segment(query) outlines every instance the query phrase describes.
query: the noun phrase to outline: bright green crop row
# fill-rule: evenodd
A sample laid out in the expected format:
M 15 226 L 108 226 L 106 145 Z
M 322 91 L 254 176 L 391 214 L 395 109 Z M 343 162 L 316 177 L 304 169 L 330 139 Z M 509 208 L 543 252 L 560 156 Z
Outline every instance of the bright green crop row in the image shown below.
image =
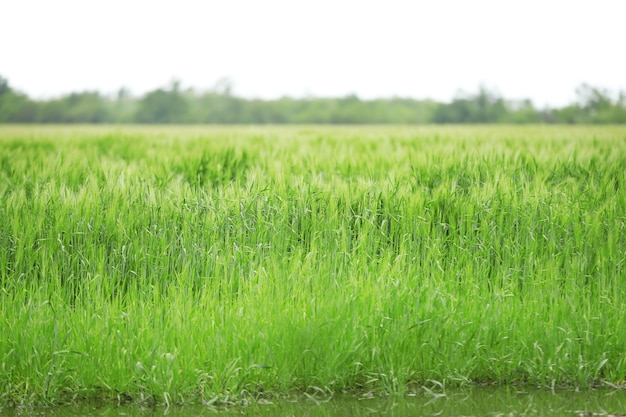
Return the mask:
M 352 390 L 402 394 L 422 384 L 515 383 L 588 387 L 601 382 L 624 383 L 626 366 L 626 127 L 508 127 L 342 128 L 296 127 L 203 128 L 63 127 L 0 127 L 0 404 L 58 402 L 98 398 L 172 403 L 308 391 L 334 392 Z

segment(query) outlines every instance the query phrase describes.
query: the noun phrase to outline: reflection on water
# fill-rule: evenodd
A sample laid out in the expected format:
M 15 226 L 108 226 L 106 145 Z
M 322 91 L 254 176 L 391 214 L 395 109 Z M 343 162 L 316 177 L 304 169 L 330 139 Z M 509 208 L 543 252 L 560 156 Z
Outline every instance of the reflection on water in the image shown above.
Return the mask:
M 107 407 L 83 406 L 61 407 L 42 409 L 13 409 L 0 411 L 1 417 L 32 416 L 60 417 L 83 416 L 116 417 L 181 417 L 185 416 L 244 417 L 261 416 L 284 417 L 340 417 L 382 415 L 393 417 L 410 416 L 491 416 L 495 417 L 516 416 L 577 416 L 586 417 L 597 416 L 626 417 L 626 390 L 599 389 L 581 392 L 536 390 L 517 387 L 477 388 L 459 390 L 449 390 L 444 393 L 431 393 L 404 398 L 393 397 L 385 398 L 357 398 L 353 396 L 337 396 L 325 400 L 305 398 L 298 401 L 275 400 L 270 403 L 224 408 L 215 408 L 208 406 L 197 406 L 144 408 L 139 406 Z

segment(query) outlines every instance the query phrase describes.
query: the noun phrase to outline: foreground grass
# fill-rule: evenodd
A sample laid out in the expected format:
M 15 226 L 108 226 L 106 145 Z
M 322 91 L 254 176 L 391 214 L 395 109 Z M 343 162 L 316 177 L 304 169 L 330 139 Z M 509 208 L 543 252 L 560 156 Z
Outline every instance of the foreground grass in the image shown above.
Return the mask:
M 626 229 L 626 128 L 506 127 L 360 128 L 127 128 L 2 127 L 0 137 L 0 404 L 61 402 L 95 398 L 174 403 L 304 391 L 333 392 L 352 389 L 401 394 L 422 384 L 514 383 L 587 387 L 602 382 L 622 384 L 626 375 Z

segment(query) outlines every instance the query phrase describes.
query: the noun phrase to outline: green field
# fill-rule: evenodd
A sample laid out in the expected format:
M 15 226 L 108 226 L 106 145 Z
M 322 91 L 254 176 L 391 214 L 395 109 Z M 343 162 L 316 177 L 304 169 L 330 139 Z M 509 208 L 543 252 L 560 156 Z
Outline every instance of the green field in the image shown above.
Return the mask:
M 626 368 L 626 127 L 243 127 L 4 127 L 0 129 L 0 406 L 97 400 L 179 403 L 249 398 L 275 394 L 353 392 L 405 394 L 422 387 L 485 383 L 588 388 L 598 384 L 624 384 Z

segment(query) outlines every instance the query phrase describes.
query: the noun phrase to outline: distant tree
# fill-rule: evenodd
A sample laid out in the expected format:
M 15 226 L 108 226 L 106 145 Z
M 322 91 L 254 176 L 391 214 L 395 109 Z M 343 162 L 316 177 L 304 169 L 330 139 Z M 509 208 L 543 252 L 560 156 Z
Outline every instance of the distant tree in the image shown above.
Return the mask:
M 338 98 L 320 98 L 308 97 L 300 99 L 285 97 L 273 100 L 247 99 L 235 96 L 232 80 L 225 78 L 219 79 L 209 91 L 199 93 L 190 88 L 183 91 L 179 82 L 175 80 L 167 87 L 154 90 L 136 99 L 123 87 L 111 99 L 91 91 L 70 94 L 57 98 L 40 101 L 31 100 L 28 96 L 12 89 L 7 79 L 0 75 L 0 123 L 134 123 L 221 123 L 226 124 L 305 123 L 397 123 L 404 124 L 439 123 L 626 123 L 626 91 L 622 91 L 616 96 L 604 89 L 584 84 L 576 90 L 577 101 L 561 108 L 537 110 L 530 100 L 506 101 L 497 93 L 481 85 L 475 94 L 458 93 L 451 103 L 438 103 L 433 101 L 399 98 L 364 100 L 353 94 Z
M 485 86 L 480 86 L 478 93 L 474 95 L 467 95 L 460 92 L 450 104 L 442 104 L 438 107 L 433 116 L 433 122 L 438 123 L 498 123 L 504 121 L 507 113 L 506 105 L 503 99 L 497 94 L 488 90 Z
M 233 95 L 233 84 L 231 80 L 227 78 L 222 78 L 216 82 L 210 90 L 192 98 L 193 105 L 194 121 L 202 123 L 217 123 L 222 124 L 245 123 L 262 123 L 262 120 L 257 120 L 259 113 L 253 115 L 251 110 L 255 107 L 254 100 L 246 100 Z
M 69 123 L 103 123 L 111 121 L 108 108 L 103 97 L 97 92 L 84 92 L 80 93 L 73 93 L 63 99 L 66 105 L 65 114 L 65 121 Z
M 583 84 L 577 88 L 576 92 L 578 100 L 578 104 L 581 110 L 581 117 L 585 122 L 598 123 L 606 123 L 611 122 L 612 111 L 614 104 L 610 97 L 608 91 L 600 88 L 591 86 L 587 84 Z
M 331 123 L 346 124 L 362 123 L 367 117 L 364 113 L 366 110 L 358 96 L 353 93 L 342 98 L 337 99 L 337 104 L 331 118 Z
M 0 74 L 0 97 L 10 92 L 11 90 L 8 83 L 8 80 L 3 77 Z
M 97 92 L 88 92 L 74 93 L 55 99 L 40 102 L 37 114 L 37 121 L 43 123 L 83 123 L 90 124 L 105 123 L 113 121 L 110 110 L 110 106 L 106 99 Z
M 613 104 L 608 91 L 601 88 L 591 86 L 587 84 L 581 84 L 576 90 L 579 105 L 583 108 L 592 111 L 601 111 L 610 108 Z
M 583 84 L 576 89 L 577 98 L 576 102 L 561 108 L 553 109 L 550 113 L 551 121 L 558 123 L 566 123 L 570 124 L 581 123 L 626 123 L 626 106 L 623 99 L 623 95 L 621 93 L 616 100 L 611 98 L 610 93 L 605 89 L 588 85 L 589 84 Z
M 233 81 L 227 77 L 223 77 L 216 82 L 211 89 L 211 92 L 217 95 L 224 96 L 233 96 L 234 85 Z
M 36 121 L 37 105 L 24 94 L 15 91 L 10 87 L 9 82 L 6 78 L 0 76 L 0 123 L 30 123 Z
M 137 104 L 137 100 L 134 99 L 129 89 L 122 87 L 117 92 L 113 101 L 110 103 L 111 109 L 112 120 L 117 123 L 128 123 L 134 121 Z
M 188 107 L 188 103 L 184 96 L 180 90 L 180 83 L 177 81 L 173 81 L 170 86 L 169 90 L 160 89 L 147 93 L 139 102 L 135 117 L 135 120 L 140 123 L 182 123 L 186 121 Z
M 534 106 L 531 100 L 527 99 L 514 101 L 509 101 L 506 103 L 507 111 L 503 119 L 507 123 L 518 124 L 541 123 L 545 121 L 542 115 Z

